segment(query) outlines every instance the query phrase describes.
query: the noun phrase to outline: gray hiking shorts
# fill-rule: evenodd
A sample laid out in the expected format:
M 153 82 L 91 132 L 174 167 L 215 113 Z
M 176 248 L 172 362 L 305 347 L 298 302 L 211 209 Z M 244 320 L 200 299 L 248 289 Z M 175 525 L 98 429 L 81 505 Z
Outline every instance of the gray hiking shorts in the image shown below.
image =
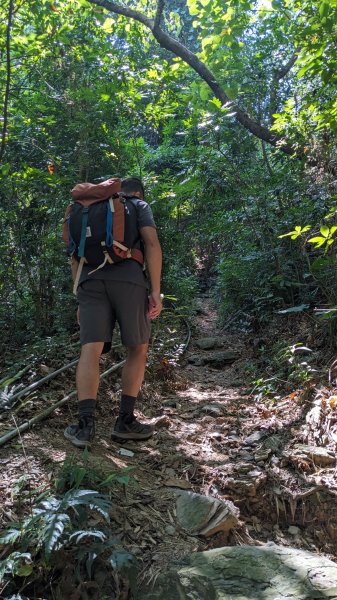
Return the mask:
M 80 339 L 82 345 L 94 342 L 105 342 L 103 353 L 109 351 L 114 328 L 117 320 L 120 328 L 122 342 L 125 346 L 130 347 L 148 343 L 150 335 L 150 321 L 147 316 L 148 306 L 148 292 L 146 288 L 129 282 L 118 282 L 111 280 L 87 280 L 80 284 L 77 293 L 80 311 Z

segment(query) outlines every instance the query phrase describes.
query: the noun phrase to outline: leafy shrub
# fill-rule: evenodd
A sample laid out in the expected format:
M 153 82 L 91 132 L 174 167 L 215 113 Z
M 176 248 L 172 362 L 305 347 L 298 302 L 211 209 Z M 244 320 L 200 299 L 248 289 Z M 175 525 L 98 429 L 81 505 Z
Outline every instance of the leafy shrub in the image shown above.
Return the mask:
M 133 563 L 133 557 L 122 548 L 119 538 L 111 536 L 108 526 L 110 521 L 109 512 L 112 505 L 108 496 L 91 489 L 82 489 L 78 487 L 87 480 L 94 481 L 102 489 L 107 489 L 116 481 L 126 484 L 129 478 L 126 474 L 96 472 L 90 466 L 77 465 L 73 457 L 63 463 L 57 484 L 58 490 L 73 486 L 62 495 L 48 496 L 31 507 L 31 513 L 19 523 L 14 523 L 1 535 L 0 544 L 5 551 L 1 554 L 6 556 L 0 562 L 0 582 L 4 583 L 8 593 L 16 593 L 19 585 L 20 592 L 36 583 L 43 589 L 53 580 L 57 582 L 58 574 L 58 556 L 63 552 L 67 557 L 66 562 L 74 572 L 74 586 L 86 579 L 92 580 L 94 563 L 100 556 L 104 564 L 114 570 L 129 568 Z M 112 580 L 117 591 L 119 584 L 118 574 L 113 574 Z M 96 513 L 95 526 L 92 526 L 91 512 Z
M 55 488 L 58 493 L 63 493 L 68 490 L 81 488 L 82 486 L 86 486 L 101 490 L 101 492 L 107 493 L 118 483 L 122 485 L 127 485 L 131 477 L 130 472 L 133 467 L 126 467 L 123 469 L 115 472 L 107 471 L 102 468 L 90 464 L 89 452 L 86 448 L 82 454 L 82 459 L 79 460 L 77 453 L 67 456 L 58 473 L 55 483 Z

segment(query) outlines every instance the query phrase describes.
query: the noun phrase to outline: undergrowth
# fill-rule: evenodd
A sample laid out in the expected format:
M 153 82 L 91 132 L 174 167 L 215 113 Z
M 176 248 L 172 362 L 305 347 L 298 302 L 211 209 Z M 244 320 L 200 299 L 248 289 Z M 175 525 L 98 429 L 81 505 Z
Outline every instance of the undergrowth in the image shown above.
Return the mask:
M 86 598 L 97 598 L 96 571 L 103 568 L 106 574 L 110 572 L 110 576 L 106 578 L 106 592 L 109 598 L 119 598 L 121 585 L 125 587 L 125 579 L 120 575 L 131 570 L 134 564 L 133 557 L 123 549 L 120 539 L 113 535 L 110 513 L 112 507 L 111 492 L 119 484 L 125 487 L 130 480 L 129 469 L 109 473 L 89 463 L 88 454 L 84 453 L 83 457 L 79 462 L 74 455 L 66 458 L 59 471 L 55 484 L 55 491 L 45 492 L 36 496 L 30 504 L 28 514 L 18 522 L 13 522 L 0 536 L 0 584 L 1 598 L 15 600 L 39 597 L 63 600 L 84 586 L 92 590 L 93 596 L 86 592 Z M 127 585 L 134 585 L 128 578 Z M 80 591 L 76 598 L 83 598 Z M 87 485 L 96 487 L 90 490 Z

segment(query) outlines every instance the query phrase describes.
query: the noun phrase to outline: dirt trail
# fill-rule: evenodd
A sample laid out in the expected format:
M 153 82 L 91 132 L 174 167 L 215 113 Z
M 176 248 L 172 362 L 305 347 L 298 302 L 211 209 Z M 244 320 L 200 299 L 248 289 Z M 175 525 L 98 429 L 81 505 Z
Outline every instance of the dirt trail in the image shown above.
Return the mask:
M 335 508 L 335 464 L 317 465 L 313 459 L 291 452 L 295 441 L 302 441 L 305 416 L 311 405 L 305 392 L 298 391 L 276 403 L 267 405 L 247 394 L 246 368 L 252 353 L 245 335 L 222 332 L 217 329 L 217 315 L 211 303 L 205 298 L 199 314 L 192 343 L 177 372 L 179 383 L 168 392 L 155 394 L 156 387 L 145 388 L 145 396 L 153 392 L 152 401 L 145 398 L 139 402 L 140 415 L 157 423 L 154 439 L 141 444 L 127 443 L 121 447 L 134 453 L 130 458 L 119 455 L 120 445 L 111 442 L 110 434 L 113 421 L 111 403 L 116 409 L 118 382 L 101 384 L 97 437 L 89 459 L 90 468 L 102 468 L 109 472 L 117 468 L 133 466 L 133 476 L 124 493 L 122 487 L 117 485 L 113 492 L 112 530 L 121 538 L 123 545 L 140 560 L 140 582 L 148 583 L 172 560 L 193 551 L 226 545 L 264 543 L 268 541 L 322 552 L 336 558 L 337 512 Z M 12 488 L 16 479 L 25 472 L 30 474 L 33 486 L 49 486 L 65 457 L 73 454 L 81 460 L 81 452 L 70 446 L 63 437 L 63 430 L 76 412 L 75 405 L 60 409 L 50 418 L 23 436 L 24 453 L 19 440 L 1 450 L 1 474 L 2 526 L 16 518 L 24 508 L 26 490 L 13 503 Z M 187 535 L 176 522 L 174 489 L 178 487 L 232 501 L 240 510 L 240 525 L 227 536 L 221 533 L 207 539 Z M 207 364 L 190 364 L 190 360 L 201 363 L 217 350 L 234 352 L 239 357 L 230 365 L 214 369 Z M 200 351 L 196 341 L 212 336 L 218 337 L 220 349 Z

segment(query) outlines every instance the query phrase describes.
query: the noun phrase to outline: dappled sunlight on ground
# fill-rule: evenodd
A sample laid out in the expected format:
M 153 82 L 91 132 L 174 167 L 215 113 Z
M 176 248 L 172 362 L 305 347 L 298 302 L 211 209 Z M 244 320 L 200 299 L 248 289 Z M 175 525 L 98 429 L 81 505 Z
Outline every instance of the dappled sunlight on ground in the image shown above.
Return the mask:
M 179 368 L 180 386 L 161 393 L 158 382 L 147 382 L 137 407 L 140 419 L 156 425 L 155 437 L 143 443 L 127 442 L 120 444 L 112 442 L 110 438 L 118 406 L 119 376 L 101 384 L 97 423 L 97 435 L 87 462 L 93 470 L 99 468 L 108 474 L 131 467 L 129 484 L 125 486 L 115 483 L 111 491 L 114 506 L 111 527 L 114 534 L 119 536 L 124 547 L 136 555 L 141 564 L 140 580 L 149 581 L 174 558 L 179 558 L 193 551 L 229 544 L 261 544 L 271 540 L 283 545 L 304 548 L 337 556 L 337 522 L 335 504 L 337 485 L 335 464 L 316 464 L 312 457 L 295 448 L 296 444 L 305 442 L 306 417 L 312 408 L 312 397 L 306 388 L 293 391 L 276 402 L 253 398 L 246 386 L 246 362 L 252 360 L 248 343 L 243 334 L 225 333 L 225 348 L 237 352 L 238 358 L 231 364 L 218 369 L 190 364 L 189 355 L 199 353 L 201 357 L 208 354 L 193 343 Z M 73 456 L 81 462 L 83 453 L 69 444 L 63 437 L 64 426 L 75 419 L 75 402 L 60 409 L 21 438 L 2 448 L 0 490 L 2 504 L 1 521 L 4 526 L 25 512 L 29 503 L 24 483 L 20 501 L 14 499 L 12 491 L 17 479 L 26 472 L 32 486 L 47 490 L 66 457 Z M 207 540 L 197 536 L 191 537 L 176 523 L 176 492 L 179 488 L 193 491 L 222 500 L 231 500 L 240 510 L 240 525 L 228 535 L 217 534 Z M 197 337 L 220 335 L 216 328 L 215 313 L 211 312 L 207 318 L 203 315 Z M 334 392 L 327 390 L 320 395 L 323 415 L 326 395 Z M 131 452 L 131 456 L 120 456 L 121 447 Z

